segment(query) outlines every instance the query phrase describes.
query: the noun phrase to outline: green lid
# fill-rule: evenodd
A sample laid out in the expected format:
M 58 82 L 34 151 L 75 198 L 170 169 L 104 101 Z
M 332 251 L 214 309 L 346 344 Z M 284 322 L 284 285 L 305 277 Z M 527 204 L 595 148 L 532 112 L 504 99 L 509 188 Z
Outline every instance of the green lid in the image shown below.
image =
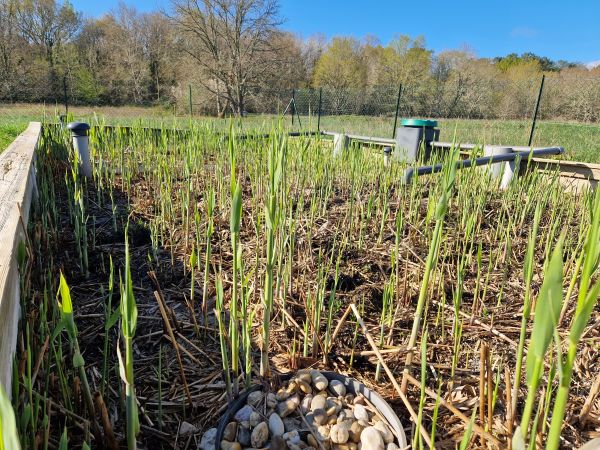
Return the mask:
M 437 121 L 432 120 L 414 119 L 404 119 L 401 121 L 401 125 L 405 127 L 418 127 L 433 128 L 437 126 Z

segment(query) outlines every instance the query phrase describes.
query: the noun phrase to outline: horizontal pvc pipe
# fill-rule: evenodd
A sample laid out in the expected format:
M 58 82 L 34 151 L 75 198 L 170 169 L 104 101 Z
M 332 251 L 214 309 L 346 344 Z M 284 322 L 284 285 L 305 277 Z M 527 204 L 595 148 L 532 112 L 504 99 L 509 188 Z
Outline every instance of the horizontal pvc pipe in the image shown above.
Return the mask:
M 475 159 L 470 159 L 460 160 L 455 163 L 457 169 L 468 168 L 474 166 L 480 166 L 484 165 L 510 161 L 514 161 L 517 157 L 524 158 L 535 157 L 547 155 L 556 155 L 564 153 L 563 147 L 549 147 L 547 148 L 541 148 L 531 151 L 515 151 L 510 154 L 506 154 L 483 157 Z M 423 166 L 415 168 L 409 168 L 405 170 L 403 177 L 403 183 L 409 183 L 414 175 L 418 176 L 441 172 L 444 166 L 443 164 L 437 164 L 435 165 Z
M 345 134 L 349 139 L 365 143 L 375 144 L 383 146 L 395 145 L 397 140 L 388 138 L 368 136 L 349 134 Z M 471 150 L 478 147 L 483 147 L 483 145 L 466 143 L 460 144 L 454 144 L 450 142 L 432 141 L 430 143 L 431 147 L 438 148 L 448 148 L 457 147 L 463 150 Z M 545 147 L 510 146 L 515 151 L 525 151 L 546 149 Z M 329 136 L 334 136 L 339 133 L 331 131 L 322 131 L 320 135 Z
M 271 133 L 267 133 L 263 134 L 246 134 L 236 135 L 236 139 L 242 140 L 251 139 L 266 139 L 271 137 L 275 134 Z M 289 137 L 312 136 L 318 135 L 321 133 L 312 131 L 314 132 L 290 132 L 286 134 Z M 223 134 L 223 137 L 228 138 L 230 134 Z
M 350 139 L 367 143 L 379 144 L 384 145 L 393 145 L 397 142 L 393 139 L 376 137 L 357 135 L 350 134 L 346 134 L 346 137 Z M 321 134 L 328 136 L 334 136 L 341 133 L 339 133 L 328 131 L 322 131 Z
M 449 142 L 433 141 L 429 144 L 433 147 L 438 148 L 448 148 L 457 147 L 462 150 L 471 150 L 478 147 L 484 147 L 483 145 L 466 143 L 464 144 L 454 144 Z M 538 147 L 516 146 L 510 146 L 514 151 L 523 152 L 523 151 L 528 152 L 533 149 L 534 150 L 543 150 L 549 147 Z M 497 145 L 501 147 L 503 145 Z

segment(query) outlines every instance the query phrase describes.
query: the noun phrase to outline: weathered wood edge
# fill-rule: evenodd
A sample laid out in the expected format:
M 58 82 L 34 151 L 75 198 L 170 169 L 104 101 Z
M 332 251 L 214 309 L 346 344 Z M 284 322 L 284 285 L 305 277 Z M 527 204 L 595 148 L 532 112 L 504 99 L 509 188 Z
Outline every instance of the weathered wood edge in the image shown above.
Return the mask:
M 41 122 L 31 122 L 26 130 L 13 141 L 0 156 L 0 382 L 9 396 L 13 369 L 13 359 L 15 354 L 20 310 L 20 281 L 17 258 L 19 243 L 27 238 L 23 224 L 27 225 L 33 195 L 37 190 L 35 172 L 35 154 L 41 133 Z
M 559 181 L 568 191 L 579 192 L 588 189 L 595 189 L 600 181 L 600 164 L 573 161 L 538 158 L 533 158 L 530 168 L 537 170 L 544 174 L 551 175 L 557 171 L 560 177 Z

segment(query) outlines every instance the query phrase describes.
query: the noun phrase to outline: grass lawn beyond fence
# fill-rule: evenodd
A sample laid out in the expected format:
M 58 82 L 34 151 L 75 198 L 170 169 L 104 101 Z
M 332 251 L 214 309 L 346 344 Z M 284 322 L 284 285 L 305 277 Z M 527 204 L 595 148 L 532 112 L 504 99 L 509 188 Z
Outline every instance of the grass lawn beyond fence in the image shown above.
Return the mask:
M 531 125 L 529 121 L 503 120 L 438 119 L 441 141 L 452 141 L 455 137 L 457 142 L 482 144 L 527 145 Z M 600 162 L 600 124 L 547 121 L 540 121 L 537 126 L 533 142 L 533 146 L 561 146 L 565 148 L 564 159 L 587 162 Z M 185 116 L 175 116 L 171 110 L 157 107 L 73 107 L 69 110 L 77 120 L 87 121 L 92 124 L 103 122 L 108 124 L 185 127 L 189 126 L 189 118 Z M 2 150 L 21 132 L 25 129 L 29 121 L 54 121 L 57 113 L 63 110 L 43 105 L 0 105 L 0 149 Z M 321 130 L 335 131 L 381 137 L 392 137 L 393 118 L 387 117 L 355 116 L 322 116 L 320 126 Z M 252 115 L 241 119 L 232 119 L 235 125 L 245 130 L 258 129 L 269 131 L 281 118 L 271 115 Z M 284 128 L 297 130 L 301 128 L 315 130 L 317 126 L 316 117 L 300 117 L 300 125 L 296 119 L 293 125 L 289 116 L 280 122 Z M 194 122 L 210 124 L 214 128 L 228 129 L 230 123 L 230 119 L 219 119 L 211 117 L 194 117 Z

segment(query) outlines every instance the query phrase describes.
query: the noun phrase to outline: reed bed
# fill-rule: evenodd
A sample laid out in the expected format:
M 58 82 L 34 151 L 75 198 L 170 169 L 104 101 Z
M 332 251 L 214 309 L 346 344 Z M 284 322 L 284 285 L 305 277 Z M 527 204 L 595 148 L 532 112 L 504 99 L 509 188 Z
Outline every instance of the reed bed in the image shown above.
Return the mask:
M 204 431 L 214 426 L 233 395 L 252 383 L 277 384 L 278 374 L 304 367 L 324 368 L 352 376 L 383 395 L 401 418 L 414 448 L 575 448 L 600 435 L 600 403 L 596 397 L 600 368 L 600 312 L 597 281 L 600 195 L 565 193 L 555 177 L 528 172 L 502 191 L 485 168 L 454 171 L 449 164 L 443 174 L 401 183 L 403 164 L 384 165 L 382 155 L 354 146 L 341 157 L 333 157 L 330 143 L 310 137 L 289 138 L 277 127 L 266 138 L 239 134 L 233 123 L 226 134 L 207 124 L 191 124 L 186 134 L 137 128 L 94 127 L 90 140 L 94 172 L 92 179 L 82 178 L 66 132 L 46 125 L 38 157 L 38 199 L 22 257 L 22 317 L 12 392 L 16 420 L 5 421 L 6 402 L 0 394 L 2 432 L 18 434 L 22 448 L 119 448 L 176 449 L 197 448 Z M 441 161 L 451 161 L 457 153 L 435 155 Z

